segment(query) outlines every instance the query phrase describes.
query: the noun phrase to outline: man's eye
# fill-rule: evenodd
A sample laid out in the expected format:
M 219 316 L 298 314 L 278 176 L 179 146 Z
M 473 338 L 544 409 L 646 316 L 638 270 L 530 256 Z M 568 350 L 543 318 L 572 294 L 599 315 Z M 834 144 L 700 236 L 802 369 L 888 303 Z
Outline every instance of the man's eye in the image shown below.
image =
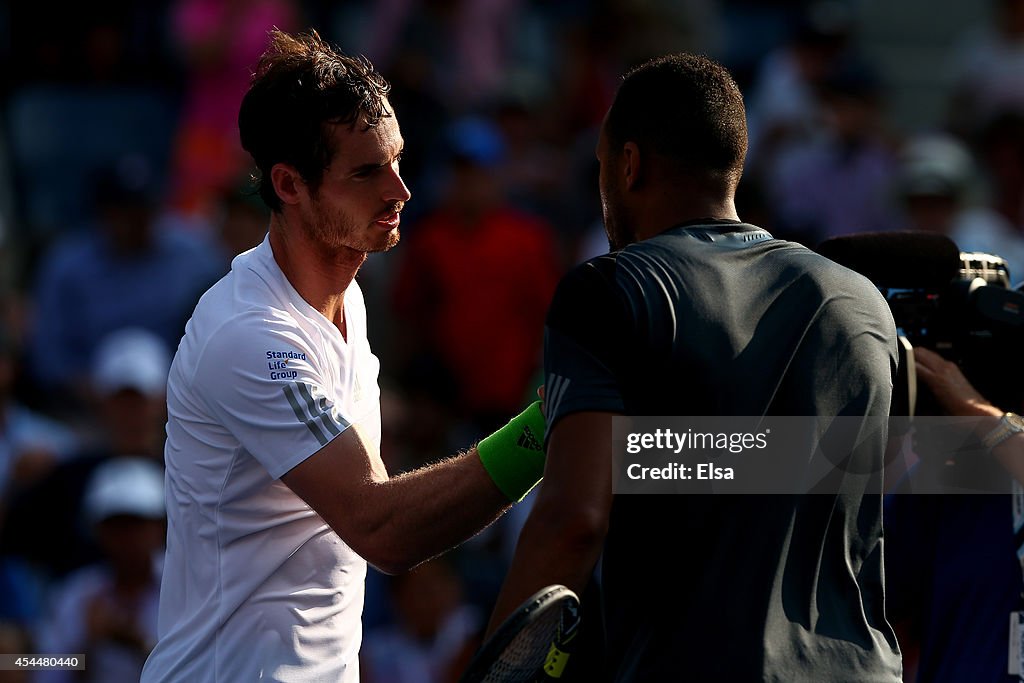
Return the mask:
M 377 172 L 388 167 L 389 163 L 385 163 L 379 166 L 367 167 L 352 173 L 351 178 L 356 179 L 367 179 Z M 402 153 L 399 153 L 390 164 L 397 167 L 402 158 Z

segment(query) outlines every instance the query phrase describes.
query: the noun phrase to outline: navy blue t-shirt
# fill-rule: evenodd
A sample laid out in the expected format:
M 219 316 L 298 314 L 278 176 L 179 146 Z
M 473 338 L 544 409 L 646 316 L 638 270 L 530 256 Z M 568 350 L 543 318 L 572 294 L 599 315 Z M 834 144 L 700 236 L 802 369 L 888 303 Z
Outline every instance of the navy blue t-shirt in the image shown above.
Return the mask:
M 887 415 L 896 363 L 895 329 L 885 301 L 867 279 L 796 244 L 777 240 L 754 226 L 734 222 L 681 226 L 579 266 L 563 278 L 550 309 L 545 329 L 545 377 L 549 432 L 563 416 L 580 411 L 605 411 L 629 415 Z M 602 599 L 610 681 L 899 681 L 901 665 L 895 638 L 884 614 L 881 530 L 881 479 L 867 491 L 862 481 L 842 486 L 838 495 L 774 496 L 701 495 L 615 496 L 602 561 Z M 870 451 L 882 463 L 884 434 Z

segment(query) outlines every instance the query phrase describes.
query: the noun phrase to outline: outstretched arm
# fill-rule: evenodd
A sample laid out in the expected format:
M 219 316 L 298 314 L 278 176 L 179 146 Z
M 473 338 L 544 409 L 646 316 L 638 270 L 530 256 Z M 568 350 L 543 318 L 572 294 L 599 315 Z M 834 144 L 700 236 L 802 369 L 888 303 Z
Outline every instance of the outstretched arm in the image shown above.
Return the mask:
M 362 435 L 358 425 L 351 426 L 317 452 L 282 476 L 282 481 L 322 516 L 335 532 L 368 562 L 388 573 L 402 572 L 455 546 L 490 524 L 536 483 L 542 453 L 531 451 L 530 440 L 519 438 L 524 431 L 543 433 L 543 418 L 535 404 L 476 448 L 396 477 L 389 476 L 379 454 Z M 484 459 L 478 450 L 486 447 Z
M 491 523 L 511 505 L 510 501 L 503 495 L 484 470 L 475 449 L 393 478 L 389 477 L 378 454 L 371 449 L 354 426 L 333 440 L 319 452 L 298 465 L 281 478 L 285 483 L 323 517 L 336 533 L 368 562 L 386 573 L 399 573 L 457 545 Z

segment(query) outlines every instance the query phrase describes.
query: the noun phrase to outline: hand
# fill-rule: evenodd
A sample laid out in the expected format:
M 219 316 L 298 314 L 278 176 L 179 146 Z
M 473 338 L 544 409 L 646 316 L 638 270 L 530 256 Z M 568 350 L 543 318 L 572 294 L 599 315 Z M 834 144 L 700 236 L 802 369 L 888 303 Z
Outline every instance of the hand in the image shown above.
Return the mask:
M 973 387 L 955 363 L 948 361 L 936 353 L 927 349 L 914 347 L 914 355 L 917 375 L 930 389 L 945 412 L 953 416 L 1001 416 L 1004 412 L 993 405 Z
M 976 420 L 974 431 L 980 439 L 994 428 L 1004 413 L 986 399 L 970 384 L 957 365 L 926 349 L 914 348 L 917 374 L 930 388 L 943 409 L 950 415 L 978 417 L 983 419 Z M 1024 485 L 1024 459 L 1020 447 L 1021 439 L 1013 439 L 992 450 L 993 455 L 1016 481 Z

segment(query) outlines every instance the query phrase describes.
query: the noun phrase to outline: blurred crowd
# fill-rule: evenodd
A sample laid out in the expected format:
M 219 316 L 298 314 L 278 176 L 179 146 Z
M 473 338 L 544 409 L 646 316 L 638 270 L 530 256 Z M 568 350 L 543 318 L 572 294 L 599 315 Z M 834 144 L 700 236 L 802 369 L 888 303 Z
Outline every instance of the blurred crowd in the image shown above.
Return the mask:
M 598 127 L 624 69 L 652 55 L 681 50 L 707 53 L 733 70 L 746 96 L 751 145 L 739 196 L 741 218 L 811 247 L 827 237 L 855 232 L 908 229 L 946 233 L 965 251 L 984 251 L 1005 257 L 1014 283 L 1024 277 L 1024 0 L 986 0 L 948 37 L 936 57 L 915 67 L 944 74 L 929 95 L 943 105 L 911 125 L 893 122 L 892 107 L 905 77 L 868 39 L 884 20 L 867 0 L 593 0 L 370 0 L 331 3 L 308 0 L 116 0 L 52 8 L 44 3 L 5 3 L 0 16 L 0 295 L 0 652 L 88 653 L 88 681 L 134 681 L 155 636 L 162 536 L 162 447 L 166 371 L 197 297 L 228 270 L 232 257 L 262 241 L 269 216 L 253 189 L 250 165 L 238 142 L 236 111 L 269 28 L 316 30 L 349 53 L 365 53 L 389 80 L 406 144 L 401 170 L 413 196 L 403 217 L 401 246 L 371 257 L 358 275 L 367 299 L 370 341 L 382 362 L 383 455 L 391 471 L 402 471 L 469 444 L 518 411 L 538 385 L 544 311 L 561 274 L 573 264 L 607 250 L 597 194 L 595 148 Z M 477 641 L 506 568 L 524 512 L 520 508 L 464 547 L 399 578 L 370 575 L 362 662 L 367 683 L 452 681 Z M 38 680 L 73 680 L 68 672 L 43 675 Z M 0 672 L 0 681 L 17 679 L 18 672 Z

